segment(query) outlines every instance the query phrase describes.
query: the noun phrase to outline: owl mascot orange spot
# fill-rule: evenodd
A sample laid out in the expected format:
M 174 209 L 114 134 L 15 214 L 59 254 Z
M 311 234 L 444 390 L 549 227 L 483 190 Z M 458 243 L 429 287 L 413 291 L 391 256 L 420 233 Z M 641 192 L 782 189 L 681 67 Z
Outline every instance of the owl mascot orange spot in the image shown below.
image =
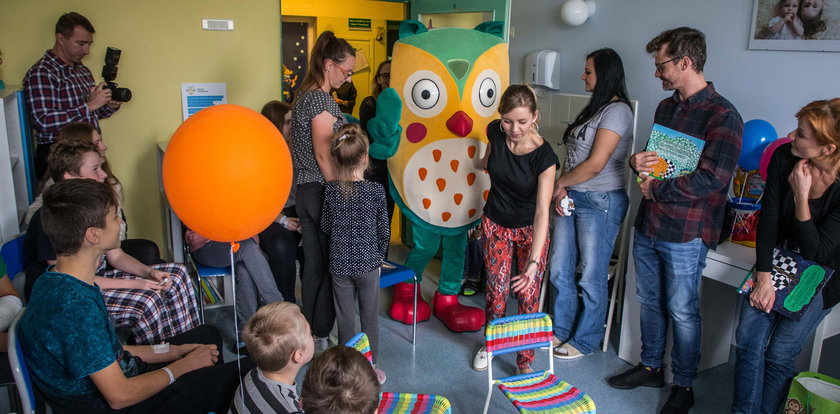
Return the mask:
M 407 259 L 406 266 L 412 269 L 420 280 L 428 263 L 442 245 L 443 249 L 440 282 L 433 301 L 434 313 L 450 330 L 457 332 L 480 330 L 484 323 L 484 309 L 463 306 L 457 301 L 464 269 L 467 232 L 477 224 L 485 203 L 483 195 L 491 184 L 481 162 L 487 144 L 486 127 L 495 116 L 499 98 L 508 85 L 509 69 L 507 44 L 502 39 L 503 22 L 486 22 L 473 29 L 451 28 L 429 30 L 419 21 L 407 20 L 400 25 L 400 39 L 395 43 L 391 72 L 391 87 L 382 92 L 377 101 L 377 116 L 369 121 L 368 127 L 373 143 L 369 153 L 375 158 L 388 160 L 390 191 L 396 203 L 411 222 L 414 246 Z M 403 323 L 411 323 L 415 310 L 413 304 L 413 287 L 409 282 L 396 285 L 390 316 Z M 418 321 L 427 320 L 431 312 L 428 304 L 419 297 L 416 311 Z

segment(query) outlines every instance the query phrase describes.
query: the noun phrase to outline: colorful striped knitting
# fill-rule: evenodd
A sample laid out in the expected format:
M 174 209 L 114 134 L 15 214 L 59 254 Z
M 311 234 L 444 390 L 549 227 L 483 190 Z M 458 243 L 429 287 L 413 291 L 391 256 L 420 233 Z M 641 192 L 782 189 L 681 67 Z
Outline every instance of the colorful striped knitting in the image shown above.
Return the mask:
M 367 336 L 363 331 L 357 334 L 346 343 L 346 346 L 353 348 L 357 350 L 361 353 L 372 363 L 372 353 L 370 347 L 369 340 Z
M 532 313 L 534 314 L 517 315 L 496 319 L 488 324 L 485 331 L 487 351 L 497 353 L 506 349 L 520 347 L 552 341 L 552 335 L 553 335 L 551 318 L 546 313 Z
M 452 414 L 451 405 L 448 399 L 442 396 L 437 395 L 419 394 L 413 394 L 382 392 L 380 402 L 377 410 L 377 414 Z
M 550 370 L 498 379 L 499 388 L 521 413 L 554 413 L 587 414 L 596 412 L 595 403 L 590 397 L 571 385 L 557 378 Z M 493 356 L 505 353 L 550 346 L 553 334 L 551 317 L 544 313 L 534 313 L 500 318 L 487 324 L 485 335 L 486 341 L 486 350 Z
M 596 407 L 594 402 L 590 397 L 566 382 L 561 380 L 546 370 L 533 376 L 528 377 L 524 376 L 511 377 L 512 381 L 499 380 L 499 388 L 521 413 L 558 413 L 583 414 L 596 413 Z

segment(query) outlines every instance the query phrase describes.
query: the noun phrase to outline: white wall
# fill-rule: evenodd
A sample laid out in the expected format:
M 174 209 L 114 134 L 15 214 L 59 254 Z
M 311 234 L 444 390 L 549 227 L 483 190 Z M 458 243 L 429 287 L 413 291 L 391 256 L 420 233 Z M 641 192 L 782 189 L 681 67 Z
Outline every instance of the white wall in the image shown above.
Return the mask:
M 512 0 L 511 23 L 514 36 L 510 38 L 511 82 L 522 82 L 525 56 L 531 52 L 542 49 L 554 49 L 559 52 L 560 92 L 585 93 L 580 78 L 586 54 L 601 47 L 610 47 L 617 51 L 623 59 L 630 98 L 639 101 L 637 148 L 646 144 L 657 103 L 671 93 L 662 90 L 661 84 L 653 75 L 653 58 L 645 52 L 645 44 L 664 29 L 690 25 L 706 34 L 708 54 L 705 70 L 706 78 L 714 83 L 717 90 L 737 107 L 745 121 L 758 118 L 769 121 L 781 136 L 795 128 L 795 112 L 810 101 L 840 96 L 840 53 L 747 50 L 753 2 L 748 0 L 597 0 L 597 13 L 581 27 L 568 27 L 559 19 L 562 0 Z

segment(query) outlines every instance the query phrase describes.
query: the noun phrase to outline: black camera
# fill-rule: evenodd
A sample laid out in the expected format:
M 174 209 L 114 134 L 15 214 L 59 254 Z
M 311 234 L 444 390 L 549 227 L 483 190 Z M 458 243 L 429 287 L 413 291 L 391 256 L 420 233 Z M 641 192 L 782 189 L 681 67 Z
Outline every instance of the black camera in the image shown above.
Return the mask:
M 117 83 L 113 82 L 116 78 L 118 71 L 117 65 L 118 65 L 121 55 L 121 50 L 113 47 L 107 47 L 105 58 L 105 63 L 102 70 L 102 76 L 106 83 L 105 88 L 109 89 L 112 93 L 111 97 L 114 101 L 127 102 L 131 100 L 132 96 L 130 89 L 122 87 L 119 87 Z

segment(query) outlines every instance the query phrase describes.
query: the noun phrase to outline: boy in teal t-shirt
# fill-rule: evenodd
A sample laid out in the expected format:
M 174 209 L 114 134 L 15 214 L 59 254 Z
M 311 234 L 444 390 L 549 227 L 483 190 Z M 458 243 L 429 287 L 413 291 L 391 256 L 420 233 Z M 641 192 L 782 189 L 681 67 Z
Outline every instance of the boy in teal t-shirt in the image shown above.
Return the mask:
M 18 336 L 33 382 L 56 412 L 85 413 L 107 413 L 116 411 L 128 413 L 155 412 L 201 413 L 227 411 L 239 379 L 236 363 L 220 364 L 220 337 L 214 327 L 201 326 L 169 340 L 171 344 L 151 346 L 124 346 L 117 340 L 100 289 L 93 281 L 101 254 L 119 246 L 120 219 L 117 213 L 117 200 L 108 185 L 87 179 L 59 181 L 44 193 L 44 205 L 41 211 L 44 230 L 55 248 L 58 263 L 36 281 L 27 309 L 19 324 Z

